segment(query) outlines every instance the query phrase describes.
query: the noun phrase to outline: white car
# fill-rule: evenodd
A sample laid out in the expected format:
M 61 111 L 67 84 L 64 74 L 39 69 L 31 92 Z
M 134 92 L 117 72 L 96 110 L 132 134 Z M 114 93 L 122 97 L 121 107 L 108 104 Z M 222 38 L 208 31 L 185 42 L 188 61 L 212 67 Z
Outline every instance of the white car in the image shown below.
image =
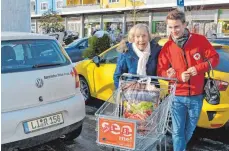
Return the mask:
M 64 49 L 60 45 L 54 37 L 28 33 L 24 33 L 2 32 L 1 35 L 1 138 L 2 150 L 7 150 L 17 148 L 21 149 L 26 148 L 40 144 L 65 136 L 65 140 L 70 140 L 79 136 L 81 132 L 83 121 L 86 115 L 85 112 L 85 103 L 79 87 L 79 77 Z

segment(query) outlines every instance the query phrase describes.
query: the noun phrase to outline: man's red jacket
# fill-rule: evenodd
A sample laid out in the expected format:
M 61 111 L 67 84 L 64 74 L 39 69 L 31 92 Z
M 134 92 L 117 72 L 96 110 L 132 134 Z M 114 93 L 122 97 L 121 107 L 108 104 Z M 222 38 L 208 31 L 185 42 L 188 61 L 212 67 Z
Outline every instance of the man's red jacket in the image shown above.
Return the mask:
M 205 37 L 201 35 L 190 33 L 189 38 L 182 48 L 180 48 L 172 39 L 170 35 L 169 41 L 164 45 L 159 55 L 158 61 L 157 72 L 158 76 L 160 76 L 167 77 L 167 73 L 166 71 L 171 67 L 176 70 L 176 75 L 173 77 L 178 79 L 178 81 L 176 91 L 176 95 L 181 96 L 191 96 L 196 95 L 203 94 L 205 72 L 209 71 L 210 67 L 208 62 L 205 60 L 209 60 L 213 68 L 217 66 L 219 62 L 219 56 L 215 49 L 213 47 Z M 191 76 L 190 80 L 186 82 L 182 82 L 181 75 L 182 73 L 192 66 L 196 67 L 197 72 L 197 76 Z

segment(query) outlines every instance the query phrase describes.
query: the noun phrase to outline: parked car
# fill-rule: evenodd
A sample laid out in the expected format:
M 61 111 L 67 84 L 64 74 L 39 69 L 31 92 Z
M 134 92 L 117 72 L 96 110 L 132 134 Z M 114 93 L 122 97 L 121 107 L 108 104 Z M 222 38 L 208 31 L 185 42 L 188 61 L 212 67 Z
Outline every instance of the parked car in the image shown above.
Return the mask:
M 215 38 L 229 38 L 229 33 L 217 33 Z
M 216 43 L 224 45 L 228 45 L 229 47 L 229 38 L 218 38 L 214 39 L 209 39 L 210 42 Z
M 92 97 L 100 99 L 105 101 L 109 99 L 109 98 L 115 90 L 113 78 L 113 75 L 115 71 L 117 61 L 118 53 L 116 49 L 118 45 L 115 45 L 107 50 L 103 53 L 98 56 L 96 56 L 91 60 L 85 60 L 76 65 L 76 68 L 79 74 L 80 82 L 80 88 L 85 100 L 90 100 L 88 99 Z M 229 119 L 229 100 L 228 102 L 229 94 L 229 90 L 228 86 L 229 80 L 229 70 L 228 66 L 229 56 L 229 47 L 221 45 L 214 44 L 215 47 L 220 56 L 220 64 L 215 68 L 214 73 L 215 77 L 213 78 L 217 80 L 218 86 L 220 90 L 221 99 L 219 105 L 210 105 L 204 100 L 203 106 L 200 118 L 198 124 L 199 127 L 208 128 L 212 129 L 217 128 L 224 126 Z M 159 42 L 160 45 L 164 45 L 167 40 L 162 38 Z
M 208 32 L 207 30 L 206 36 L 207 38 L 212 39 L 217 39 L 220 38 L 218 39 L 225 38 L 229 38 L 229 33 L 215 33 L 217 32 L 213 30 L 209 30 Z
M 87 48 L 88 48 L 88 38 L 80 38 L 82 39 L 78 39 L 66 46 L 65 49 L 71 59 L 73 63 L 80 61 L 84 59 L 82 55 L 83 51 Z
M 65 135 L 64 140 L 72 140 L 80 135 L 82 128 L 83 121 L 85 117 L 85 103 L 79 87 L 79 78 L 77 72 L 71 63 L 70 59 L 62 47 L 54 37 L 29 33 L 2 32 L 1 35 L 1 115 L 1 138 L 2 150 L 15 149 L 13 148 L 22 149 L 41 144 L 58 138 Z
M 79 37 L 79 33 L 77 32 L 72 31 L 68 30 L 66 30 L 65 32 L 64 30 L 65 36 L 72 36 L 74 40 L 78 39 Z
M 48 35 L 51 36 L 55 37 L 62 45 L 67 45 L 71 43 L 75 40 L 79 38 L 79 33 L 76 33 L 72 31 L 67 31 L 69 30 L 62 32 L 49 33 Z
M 77 32 L 67 30 L 65 31 L 64 32 L 64 36 L 63 40 L 66 46 L 67 45 L 71 43 L 75 40 L 79 38 L 79 33 Z

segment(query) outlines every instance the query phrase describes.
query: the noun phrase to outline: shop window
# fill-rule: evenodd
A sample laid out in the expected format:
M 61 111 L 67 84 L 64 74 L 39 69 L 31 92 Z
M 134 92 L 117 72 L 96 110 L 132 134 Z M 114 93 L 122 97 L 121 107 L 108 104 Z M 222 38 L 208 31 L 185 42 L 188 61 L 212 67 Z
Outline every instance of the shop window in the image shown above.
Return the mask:
M 166 22 L 156 22 L 156 33 L 163 34 L 165 34 L 167 30 Z
M 63 7 L 63 1 L 62 0 L 58 0 L 57 2 L 56 0 L 56 8 L 59 9 Z
M 31 32 L 34 33 L 36 32 L 36 24 L 35 23 L 31 23 Z
M 42 2 L 41 5 L 41 10 L 46 11 L 44 10 L 48 10 L 48 3 L 46 2 Z
M 109 0 L 109 3 L 115 3 L 119 2 L 119 0 Z

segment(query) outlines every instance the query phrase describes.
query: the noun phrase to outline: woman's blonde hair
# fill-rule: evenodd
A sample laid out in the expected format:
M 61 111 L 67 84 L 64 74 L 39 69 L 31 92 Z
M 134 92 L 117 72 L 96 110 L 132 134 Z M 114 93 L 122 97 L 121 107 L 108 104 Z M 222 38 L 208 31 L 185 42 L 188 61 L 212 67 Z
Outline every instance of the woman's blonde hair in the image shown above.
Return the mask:
M 131 44 L 134 40 L 134 37 L 137 30 L 144 30 L 148 35 L 149 41 L 151 41 L 151 34 L 150 34 L 148 26 L 144 24 L 140 23 L 135 25 L 130 29 L 130 30 L 128 34 L 128 40 Z
M 149 40 L 149 42 L 152 40 L 151 35 L 149 31 L 149 29 L 147 25 L 140 23 L 135 25 L 129 30 L 128 34 L 128 38 L 127 38 L 129 43 L 133 43 L 134 41 L 134 37 L 137 30 L 145 30 L 143 31 L 147 32 Z M 117 51 L 122 53 L 127 51 L 128 49 L 126 45 L 126 40 L 122 40 L 116 50 L 117 50 Z

